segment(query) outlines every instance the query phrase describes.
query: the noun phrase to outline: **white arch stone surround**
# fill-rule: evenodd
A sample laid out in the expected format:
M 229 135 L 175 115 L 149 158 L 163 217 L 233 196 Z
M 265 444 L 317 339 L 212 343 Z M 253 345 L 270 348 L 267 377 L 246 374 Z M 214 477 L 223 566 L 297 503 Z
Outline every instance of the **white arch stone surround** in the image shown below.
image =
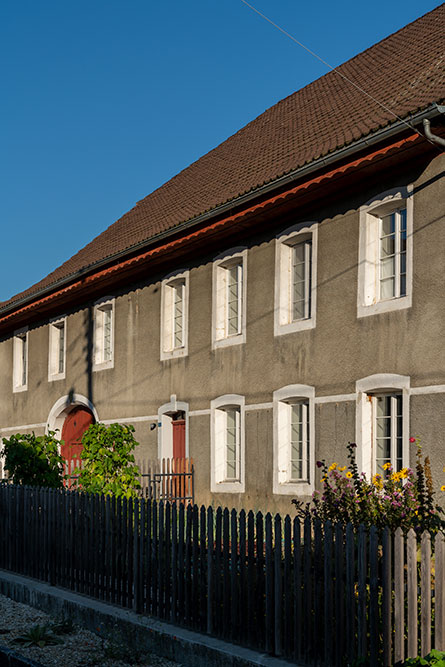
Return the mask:
M 60 439 L 64 422 L 67 416 L 75 407 L 82 406 L 88 408 L 92 413 L 96 422 L 99 422 L 99 417 L 96 409 L 91 401 L 83 395 L 74 393 L 69 395 L 64 396 L 57 400 L 51 409 L 48 417 L 45 429 L 45 434 L 49 431 L 57 431 L 60 432 L 58 436 Z

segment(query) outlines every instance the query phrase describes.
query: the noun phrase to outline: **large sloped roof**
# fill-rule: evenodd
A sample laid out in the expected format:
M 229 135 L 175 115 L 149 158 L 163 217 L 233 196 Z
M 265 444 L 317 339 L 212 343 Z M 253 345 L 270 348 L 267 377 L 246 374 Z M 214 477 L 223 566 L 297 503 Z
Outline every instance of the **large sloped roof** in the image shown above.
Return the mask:
M 395 121 L 394 113 L 401 118 L 444 99 L 445 81 L 445 3 L 341 65 L 339 71 L 392 111 L 385 110 L 335 72 L 330 72 L 276 104 L 225 141 L 136 204 L 132 209 L 62 265 L 38 283 L 0 306 L 4 308 L 83 269 L 114 255 L 253 190 Z

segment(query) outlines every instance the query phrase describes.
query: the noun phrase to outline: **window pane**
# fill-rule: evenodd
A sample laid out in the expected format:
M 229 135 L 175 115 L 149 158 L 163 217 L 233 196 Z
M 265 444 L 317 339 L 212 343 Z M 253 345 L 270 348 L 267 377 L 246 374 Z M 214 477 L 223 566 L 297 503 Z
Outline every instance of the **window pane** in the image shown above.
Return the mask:
M 401 394 L 393 394 L 389 395 L 377 396 L 375 400 L 375 468 L 377 473 L 387 477 L 390 473 L 390 470 L 384 470 L 384 464 L 389 463 L 394 468 L 398 470 L 402 468 L 402 428 L 403 424 L 402 411 L 403 404 Z
M 182 283 L 177 285 L 173 288 L 174 308 L 174 316 L 173 325 L 174 329 L 173 334 L 173 344 L 174 348 L 182 347 L 183 343 L 183 300 L 184 286 Z
M 308 403 L 297 403 L 290 406 L 290 475 L 291 481 L 298 481 L 307 479 L 307 470 L 304 469 L 304 463 L 308 455 L 308 434 L 309 430 L 308 417 Z
M 111 310 L 112 309 L 108 308 L 103 311 L 103 327 L 104 337 L 103 341 L 104 361 L 109 361 L 111 358 Z
M 381 235 L 383 236 L 393 234 L 395 230 L 395 214 L 391 214 L 382 218 L 382 231 Z
M 381 257 L 383 258 L 387 256 L 394 255 L 395 251 L 395 239 L 393 235 L 381 238 Z
M 381 299 L 389 299 L 395 296 L 395 278 L 389 278 L 381 282 L 380 289 L 380 293 Z
M 239 444 L 239 411 L 235 409 L 228 409 L 226 412 L 226 479 L 237 479 L 237 464 Z
M 310 261 L 311 245 L 308 241 L 297 245 L 292 248 L 292 283 L 291 288 L 292 310 L 292 321 L 310 317 Z
M 395 275 L 395 256 L 383 259 L 380 264 L 380 276 L 382 281 Z
M 399 211 L 400 219 L 400 228 L 402 232 L 405 232 L 405 239 L 406 237 L 406 209 L 403 209 Z
M 27 377 L 27 340 L 26 335 L 20 338 L 21 342 L 21 354 L 22 372 L 21 385 L 24 386 L 26 385 Z
M 62 324 L 57 328 L 58 340 L 58 372 L 63 374 L 64 370 L 64 325 Z
M 241 291 L 242 269 L 241 265 L 235 265 L 227 270 L 228 275 L 227 294 L 227 332 L 228 336 L 240 333 L 241 329 Z

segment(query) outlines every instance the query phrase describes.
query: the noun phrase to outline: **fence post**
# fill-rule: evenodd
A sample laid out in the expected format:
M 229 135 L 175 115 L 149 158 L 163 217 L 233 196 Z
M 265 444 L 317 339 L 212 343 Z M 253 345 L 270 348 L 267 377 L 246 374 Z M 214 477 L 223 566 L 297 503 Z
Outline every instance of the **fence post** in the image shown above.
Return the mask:
M 213 607 L 214 585 L 214 574 L 213 570 L 214 562 L 213 558 L 214 550 L 213 519 L 213 508 L 208 506 L 207 511 L 207 633 L 212 635 L 213 623 Z
M 445 538 L 443 532 L 437 532 L 435 539 L 435 649 L 445 651 Z
M 371 526 L 370 532 L 369 551 L 370 574 L 369 597 L 369 615 L 370 637 L 370 665 L 374 667 L 378 664 L 378 617 L 379 613 L 378 592 L 378 536 L 376 526 Z
M 383 638 L 383 662 L 385 667 L 392 665 L 392 634 L 391 611 L 392 588 L 391 571 L 391 534 L 389 528 L 385 527 L 383 534 L 383 561 L 382 565 L 383 571 L 382 612 Z
M 332 630 L 333 624 L 333 605 L 332 586 L 333 582 L 332 577 L 332 556 L 333 546 L 332 525 L 330 521 L 326 521 L 324 528 L 324 661 L 325 665 L 331 665 L 333 662 L 333 634 Z
M 266 557 L 266 584 L 265 588 L 266 622 L 266 652 L 272 654 L 274 650 L 274 621 L 273 574 L 274 570 L 273 565 L 272 528 L 272 518 L 270 513 L 267 513 L 265 519 Z
M 417 657 L 418 653 L 418 613 L 417 590 L 417 544 L 415 532 L 412 528 L 408 531 L 407 546 L 407 586 L 408 608 L 408 621 L 407 632 L 408 636 L 407 657 L 410 658 Z
M 402 530 L 399 526 L 395 531 L 394 546 L 394 624 L 395 628 L 394 645 L 394 661 L 396 664 L 404 661 L 405 654 L 404 635 L 405 616 L 404 573 L 404 539 Z
M 429 532 L 424 531 L 421 540 L 421 653 L 422 657 L 428 654 L 431 649 L 431 538 Z
M 358 622 L 358 658 L 366 658 L 367 652 L 367 639 L 366 616 L 366 602 L 367 592 L 366 588 L 367 570 L 366 554 L 367 536 L 364 525 L 362 523 L 359 527 L 358 538 Z
M 281 656 L 282 652 L 282 566 L 282 535 L 281 516 L 277 514 L 274 520 L 274 593 L 274 605 L 275 627 L 274 639 L 275 645 L 274 655 Z

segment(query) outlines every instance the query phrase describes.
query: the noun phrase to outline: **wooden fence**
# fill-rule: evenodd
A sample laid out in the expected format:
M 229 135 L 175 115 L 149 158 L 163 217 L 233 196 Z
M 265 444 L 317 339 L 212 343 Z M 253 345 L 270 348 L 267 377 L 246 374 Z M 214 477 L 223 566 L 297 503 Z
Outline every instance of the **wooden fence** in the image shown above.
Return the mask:
M 138 499 L 134 501 L 73 492 L 0 485 L 0 567 L 183 626 L 305 664 L 344 665 L 363 659 L 370 665 L 392 665 L 411 655 L 426 654 L 432 646 L 445 650 L 445 538 L 440 532 L 433 539 L 425 532 L 419 542 L 412 530 L 406 537 L 401 531 L 353 530 L 352 526 L 301 523 L 295 518 L 257 514 L 174 504 Z

